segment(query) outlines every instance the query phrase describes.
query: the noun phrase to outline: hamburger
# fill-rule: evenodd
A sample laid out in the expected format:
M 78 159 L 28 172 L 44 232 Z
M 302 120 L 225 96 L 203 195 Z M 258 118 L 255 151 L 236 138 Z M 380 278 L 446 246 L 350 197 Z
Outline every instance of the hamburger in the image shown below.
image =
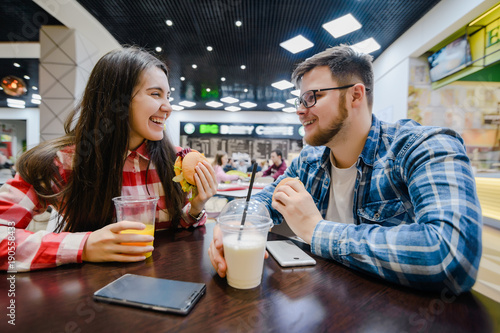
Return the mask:
M 209 161 L 202 154 L 195 150 L 190 148 L 186 148 L 176 153 L 177 157 L 174 166 L 174 171 L 176 176 L 173 179 L 174 182 L 179 182 L 184 192 L 191 192 L 192 190 L 196 190 L 195 175 L 195 168 L 198 163 L 204 161 Z
M 299 181 L 302 186 L 304 187 L 303 183 L 302 183 L 298 177 L 286 177 L 280 181 L 276 187 L 272 197 L 272 200 L 275 200 L 274 197 L 275 194 L 277 189 L 282 186 L 293 180 L 295 180 Z

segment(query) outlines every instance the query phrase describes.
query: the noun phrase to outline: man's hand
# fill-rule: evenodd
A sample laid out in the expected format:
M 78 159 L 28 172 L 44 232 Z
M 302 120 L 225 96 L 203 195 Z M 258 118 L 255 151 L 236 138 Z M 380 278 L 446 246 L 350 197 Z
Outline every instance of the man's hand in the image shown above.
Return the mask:
M 220 277 L 224 278 L 226 276 L 227 266 L 224 256 L 223 244 L 222 237 L 222 232 L 217 224 L 213 231 L 213 239 L 209 247 L 208 252 L 211 263 L 214 268 Z
M 209 257 L 213 267 L 221 278 L 223 278 L 226 276 L 227 268 L 227 264 L 224 257 L 223 243 L 222 236 L 222 232 L 217 224 L 213 232 L 213 239 L 209 247 L 208 252 Z M 270 256 L 266 250 L 265 255 L 265 260 Z
M 127 229 L 134 229 L 141 230 L 145 229 L 145 225 L 139 222 L 125 221 L 113 223 L 91 233 L 88 238 L 84 246 L 82 257 L 82 261 L 99 262 L 108 262 L 112 261 L 129 262 L 134 262 L 146 259 L 145 253 L 153 251 L 153 246 L 137 246 L 123 245 L 120 243 L 145 243 L 153 241 L 154 237 L 149 235 L 131 234 L 120 234 L 121 231 Z
M 276 189 L 274 193 L 274 198 L 272 202 L 272 207 L 281 213 L 293 232 L 309 244 L 311 243 L 314 230 L 318 222 L 323 219 L 311 196 L 300 182 L 299 180 L 292 180 Z

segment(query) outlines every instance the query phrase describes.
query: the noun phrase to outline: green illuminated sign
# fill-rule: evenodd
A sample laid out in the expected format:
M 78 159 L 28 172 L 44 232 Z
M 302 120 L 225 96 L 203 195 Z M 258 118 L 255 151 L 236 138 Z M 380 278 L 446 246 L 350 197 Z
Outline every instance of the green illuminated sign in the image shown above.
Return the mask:
M 200 134 L 218 134 L 219 132 L 219 126 L 216 124 L 200 124 L 199 130 Z

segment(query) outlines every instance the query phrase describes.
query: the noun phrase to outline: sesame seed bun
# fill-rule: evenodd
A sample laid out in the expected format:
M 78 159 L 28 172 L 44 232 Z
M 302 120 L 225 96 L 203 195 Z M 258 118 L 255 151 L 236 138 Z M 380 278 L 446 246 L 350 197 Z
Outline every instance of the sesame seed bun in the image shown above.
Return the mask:
M 203 155 L 198 152 L 193 150 L 187 154 L 186 154 L 182 160 L 182 172 L 184 177 L 189 184 L 194 185 L 195 185 L 195 181 L 194 177 L 195 173 L 195 168 L 198 163 L 203 161 L 207 161 L 207 160 Z

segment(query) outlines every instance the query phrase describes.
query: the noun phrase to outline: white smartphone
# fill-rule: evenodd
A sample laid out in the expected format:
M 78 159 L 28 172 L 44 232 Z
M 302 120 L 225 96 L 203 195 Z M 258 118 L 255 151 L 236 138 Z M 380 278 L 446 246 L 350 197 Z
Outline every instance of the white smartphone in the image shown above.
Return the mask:
M 94 299 L 100 301 L 138 307 L 148 309 L 159 311 L 186 315 L 193 307 L 205 292 L 206 287 L 204 283 L 198 283 L 172 280 L 129 274 L 125 274 L 94 293 Z
M 311 265 L 315 265 L 316 261 L 306 253 L 290 240 L 281 240 L 277 241 L 268 241 L 266 247 L 269 252 L 276 260 L 282 267 L 306 266 Z

